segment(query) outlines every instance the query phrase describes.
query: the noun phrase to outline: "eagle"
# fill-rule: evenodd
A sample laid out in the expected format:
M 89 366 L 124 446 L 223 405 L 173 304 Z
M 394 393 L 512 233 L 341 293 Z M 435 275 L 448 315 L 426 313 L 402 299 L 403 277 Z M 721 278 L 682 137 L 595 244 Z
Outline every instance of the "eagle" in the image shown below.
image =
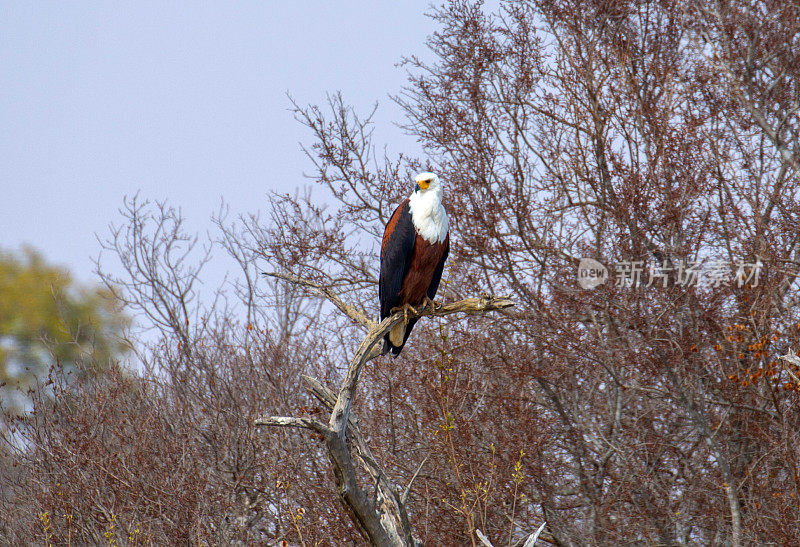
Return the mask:
M 382 241 L 379 286 L 380 314 L 382 320 L 391 315 L 396 308 L 415 308 L 434 299 L 440 282 L 445 261 L 449 253 L 449 220 L 442 203 L 443 188 L 438 176 L 429 172 L 422 172 L 415 177 L 415 187 L 413 193 L 396 208 L 386 226 Z M 395 357 L 400 354 L 417 320 L 411 319 L 399 324 L 385 335 L 383 353 L 392 352 Z

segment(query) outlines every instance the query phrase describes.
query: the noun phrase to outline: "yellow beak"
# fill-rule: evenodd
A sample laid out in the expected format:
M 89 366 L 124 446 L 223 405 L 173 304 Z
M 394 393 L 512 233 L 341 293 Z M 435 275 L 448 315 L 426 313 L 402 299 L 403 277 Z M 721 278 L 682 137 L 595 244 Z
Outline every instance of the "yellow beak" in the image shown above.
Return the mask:
M 417 183 L 421 189 L 425 190 L 429 188 L 430 182 L 429 180 L 424 180 L 426 181 L 421 181 L 417 182 Z

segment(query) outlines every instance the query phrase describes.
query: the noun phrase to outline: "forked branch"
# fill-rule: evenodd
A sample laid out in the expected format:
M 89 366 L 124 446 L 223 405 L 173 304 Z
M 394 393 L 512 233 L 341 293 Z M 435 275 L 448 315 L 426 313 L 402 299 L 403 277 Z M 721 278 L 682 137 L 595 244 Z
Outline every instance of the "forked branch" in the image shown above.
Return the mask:
M 358 422 L 352 414 L 352 403 L 364 363 L 381 355 L 381 341 L 392 328 L 404 320 L 427 316 L 442 317 L 458 313 L 469 314 L 481 314 L 514 306 L 510 298 L 485 295 L 478 298 L 469 298 L 444 305 L 438 304 L 417 310 L 400 311 L 385 319 L 379 324 L 368 318 L 364 312 L 344 302 L 331 288 L 286 274 L 268 274 L 306 288 L 325 297 L 349 317 L 369 329 L 350 362 L 347 373 L 336 396 L 316 379 L 304 377 L 310 392 L 330 410 L 331 414 L 327 425 L 306 417 L 263 417 L 254 422 L 260 426 L 305 428 L 321 434 L 325 441 L 341 499 L 348 513 L 361 532 L 374 545 L 414 545 L 418 543 L 413 537 L 405 505 L 406 496 L 396 490 L 380 464 L 376 461 L 358 429 Z M 350 436 L 356 449 L 358 458 L 375 481 L 376 494 L 373 499 L 357 482 L 348 436 L 348 424 L 352 430 Z

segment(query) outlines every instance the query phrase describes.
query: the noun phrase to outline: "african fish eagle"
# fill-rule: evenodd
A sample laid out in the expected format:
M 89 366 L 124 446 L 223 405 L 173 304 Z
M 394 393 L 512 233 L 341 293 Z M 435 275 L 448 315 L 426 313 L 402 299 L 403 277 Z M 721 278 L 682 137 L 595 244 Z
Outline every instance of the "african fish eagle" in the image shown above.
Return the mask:
M 449 249 L 449 221 L 442 203 L 442 185 L 437 175 L 424 171 L 415 177 L 415 187 L 413 193 L 396 208 L 386 226 L 381 247 L 381 265 L 379 283 L 379 294 L 381 319 L 388 317 L 394 308 L 409 306 L 416 308 L 428 299 L 433 300 L 438 288 Z M 416 318 L 396 325 L 385 337 L 384 354 L 391 350 L 395 357 L 400 353 L 415 324 Z

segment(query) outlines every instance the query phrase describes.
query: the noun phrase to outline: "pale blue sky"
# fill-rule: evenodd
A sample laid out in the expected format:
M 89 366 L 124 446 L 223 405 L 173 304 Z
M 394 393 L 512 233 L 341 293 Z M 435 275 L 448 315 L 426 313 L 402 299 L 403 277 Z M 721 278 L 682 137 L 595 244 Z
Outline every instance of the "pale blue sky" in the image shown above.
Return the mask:
M 300 103 L 323 103 L 326 92 L 342 91 L 346 99 L 363 112 L 379 100 L 377 135 L 394 151 L 416 152 L 416 143 L 391 124 L 402 119 L 398 108 L 386 97 L 406 83 L 404 69 L 395 66 L 403 54 L 425 54 L 424 41 L 435 25 L 425 15 L 429 2 L 351 1 L 341 2 L 281 1 L 200 3 L 154 2 L 35 2 L 26 0 L 0 3 L 0 249 L 16 249 L 25 242 L 39 249 L 50 260 L 68 267 L 83 281 L 93 281 L 91 258 L 100 251 L 94 233 L 106 234 L 108 223 L 116 220 L 123 196 L 141 191 L 143 197 L 163 199 L 181 207 L 195 229 L 209 228 L 208 218 L 224 196 L 234 213 L 254 212 L 264 205 L 267 190 L 291 191 L 305 182 L 301 174 L 310 168 L 297 143 L 310 141 L 307 133 L 293 120 L 285 93 L 290 92 Z

